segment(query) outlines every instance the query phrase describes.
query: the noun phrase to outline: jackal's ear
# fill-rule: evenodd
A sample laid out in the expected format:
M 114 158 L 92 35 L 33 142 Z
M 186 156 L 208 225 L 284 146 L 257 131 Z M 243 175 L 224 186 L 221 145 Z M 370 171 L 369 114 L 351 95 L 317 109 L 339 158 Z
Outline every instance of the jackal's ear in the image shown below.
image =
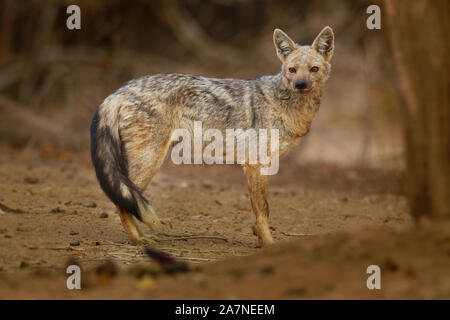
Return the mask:
M 334 34 L 332 29 L 328 26 L 326 26 L 319 34 L 314 41 L 312 45 L 312 48 L 316 50 L 323 56 L 326 61 L 329 61 L 333 55 L 334 49 Z
M 279 58 L 282 62 L 284 62 L 289 54 L 293 52 L 296 48 L 296 46 L 293 40 L 289 38 L 289 36 L 279 29 L 275 29 L 273 35 L 273 39 L 277 54 Z

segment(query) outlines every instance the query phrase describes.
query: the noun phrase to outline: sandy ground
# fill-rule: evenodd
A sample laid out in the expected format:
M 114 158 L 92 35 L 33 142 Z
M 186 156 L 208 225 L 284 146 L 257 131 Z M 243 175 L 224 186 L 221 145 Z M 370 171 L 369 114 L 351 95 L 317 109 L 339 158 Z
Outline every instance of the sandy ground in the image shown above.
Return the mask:
M 219 238 L 156 242 L 153 247 L 169 253 L 188 266 L 188 272 L 168 274 L 157 269 L 158 265 L 143 253 L 144 247 L 130 245 L 112 204 L 100 190 L 88 157 L 46 150 L 17 153 L 5 148 L 0 159 L 0 298 L 77 298 L 129 298 L 250 299 L 373 298 L 450 298 L 450 224 L 446 222 L 413 226 L 407 211 L 407 204 L 400 187 L 402 176 L 399 172 L 342 168 L 327 165 L 299 166 L 291 156 L 281 162 L 280 174 L 270 179 L 271 226 L 276 245 L 267 249 L 256 248 L 256 238 L 252 233 L 253 218 L 244 175 L 240 167 L 178 166 L 167 163 L 155 177 L 145 194 L 154 203 L 158 214 L 173 234 L 213 236 Z M 82 290 L 71 291 L 66 288 L 66 265 L 74 263 L 82 266 Z M 382 290 L 368 290 L 366 286 L 366 268 L 374 263 L 382 269 Z

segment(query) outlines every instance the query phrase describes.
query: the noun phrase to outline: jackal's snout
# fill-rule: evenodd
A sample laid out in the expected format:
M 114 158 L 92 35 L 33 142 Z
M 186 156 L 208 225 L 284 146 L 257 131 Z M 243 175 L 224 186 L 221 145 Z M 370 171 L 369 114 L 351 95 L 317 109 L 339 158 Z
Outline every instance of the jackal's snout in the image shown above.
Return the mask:
M 307 81 L 302 79 L 295 82 L 295 89 L 302 91 L 306 91 L 310 89 L 311 85 L 309 83 L 309 86 Z

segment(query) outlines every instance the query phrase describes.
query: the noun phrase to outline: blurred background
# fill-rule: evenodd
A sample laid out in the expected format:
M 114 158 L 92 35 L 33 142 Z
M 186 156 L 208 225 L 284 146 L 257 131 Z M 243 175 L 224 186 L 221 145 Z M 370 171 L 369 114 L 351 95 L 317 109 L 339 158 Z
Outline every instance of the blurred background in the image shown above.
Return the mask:
M 332 27 L 336 37 L 331 76 L 324 89 L 321 107 L 308 135 L 280 163 L 280 172 L 270 180 L 271 231 L 278 246 L 263 252 L 257 248 L 251 229 L 254 220 L 242 168 L 226 166 L 176 166 L 169 160 L 155 176 L 145 194 L 174 233 L 222 236 L 228 241 L 204 240 L 154 244 L 179 260 L 209 265 L 196 281 L 190 275 L 156 283 L 157 291 L 140 291 L 126 284 L 129 279 L 100 291 L 81 291 L 79 298 L 149 297 L 168 298 L 320 298 L 449 298 L 450 216 L 450 117 L 448 73 L 449 31 L 449 0 L 292 0 L 103 0 L 26 0 L 0 0 L 0 274 L 0 297 L 75 297 L 56 278 L 37 273 L 23 280 L 21 271 L 46 267 L 59 272 L 69 256 L 90 267 L 109 258 L 121 267 L 148 260 L 138 247 L 127 244 L 128 239 L 114 207 L 98 186 L 90 158 L 89 126 L 95 110 L 104 98 L 133 78 L 156 73 L 188 73 L 210 77 L 246 79 L 281 71 L 272 40 L 273 29 L 280 28 L 299 44 L 310 44 L 326 24 Z M 389 280 L 377 296 L 365 287 L 366 266 L 379 263 Z M 381 30 L 369 30 L 366 25 L 368 6 L 375 4 L 381 7 Z M 81 8 L 81 30 L 68 30 L 66 7 L 75 4 Z M 418 228 L 410 227 L 423 216 L 447 218 Z M 224 261 L 232 255 L 236 260 Z
M 310 44 L 324 26 L 329 25 L 335 30 L 336 48 L 332 63 L 331 77 L 325 88 L 322 106 L 309 134 L 288 157 L 297 164 L 323 163 L 351 167 L 404 168 L 404 147 L 397 94 L 394 89 L 393 67 L 386 39 L 383 15 L 381 31 L 366 29 L 366 7 L 381 1 L 349 0 L 298 1 L 226 0 L 178 0 L 132 1 L 123 0 L 93 1 L 29 0 L 25 2 L 2 0 L 0 6 L 0 143 L 18 151 L 37 148 L 50 155 L 63 153 L 68 157 L 74 153 L 88 158 L 89 130 L 90 120 L 97 107 L 106 96 L 131 79 L 149 74 L 175 72 L 196 74 L 211 77 L 251 78 L 263 74 L 277 74 L 280 70 L 280 62 L 276 56 L 272 41 L 273 28 L 281 28 L 300 44 Z M 66 26 L 66 7 L 76 3 L 81 9 L 81 30 L 68 30 Z

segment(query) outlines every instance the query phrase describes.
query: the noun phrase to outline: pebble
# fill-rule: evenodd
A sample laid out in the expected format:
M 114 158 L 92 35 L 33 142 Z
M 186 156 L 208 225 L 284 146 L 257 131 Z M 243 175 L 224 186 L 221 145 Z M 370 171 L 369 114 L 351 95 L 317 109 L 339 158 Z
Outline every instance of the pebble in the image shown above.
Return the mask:
M 185 188 L 189 187 L 189 185 L 186 181 L 182 181 L 178 186 L 181 188 Z
M 213 187 L 213 185 L 207 182 L 203 182 L 202 185 L 203 188 L 208 189 L 212 189 Z
M 74 242 L 70 242 L 70 246 L 79 246 L 80 245 L 80 241 L 72 241 Z
M 26 262 L 22 261 L 19 266 L 19 269 L 27 271 L 31 269 L 30 265 Z
M 89 208 L 93 208 L 97 207 L 97 204 L 95 202 L 91 202 L 93 203 L 90 203 L 86 205 L 85 206 Z
M 108 218 L 108 213 L 107 212 L 103 212 L 100 214 L 100 218 Z
M 31 184 L 35 184 L 39 183 L 39 179 L 34 177 L 25 177 L 24 180 L 25 183 Z
M 260 273 L 265 274 L 273 274 L 275 270 L 276 269 L 272 266 L 265 266 L 260 269 Z

